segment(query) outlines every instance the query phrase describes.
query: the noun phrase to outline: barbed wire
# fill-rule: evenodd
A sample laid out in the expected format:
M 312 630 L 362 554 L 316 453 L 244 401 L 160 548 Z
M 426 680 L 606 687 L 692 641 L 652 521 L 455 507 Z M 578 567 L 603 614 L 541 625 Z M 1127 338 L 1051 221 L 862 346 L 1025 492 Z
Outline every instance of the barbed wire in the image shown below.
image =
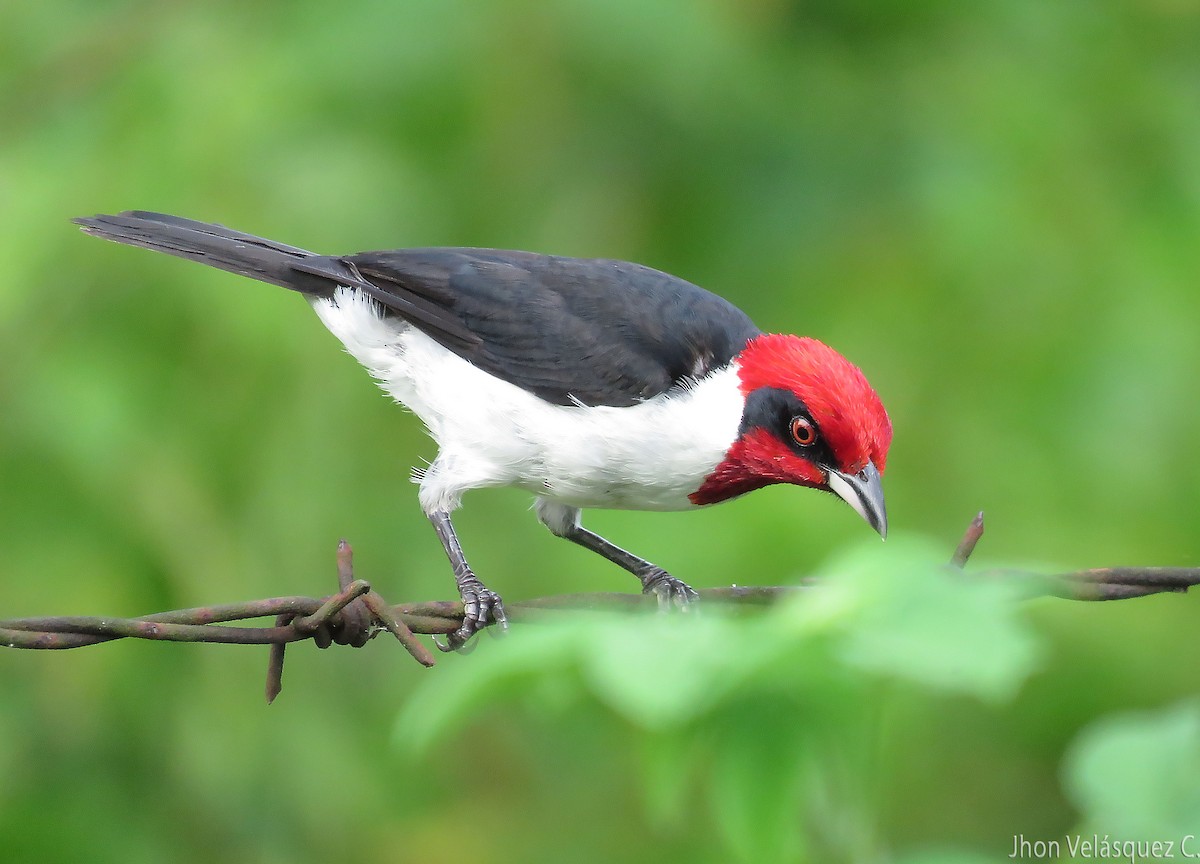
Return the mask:
M 132 618 L 85 616 L 48 616 L 0 620 L 0 647 L 49 650 L 72 649 L 125 638 L 180 642 L 267 645 L 271 647 L 266 690 L 268 703 L 281 692 L 285 645 L 311 639 L 322 649 L 336 643 L 360 648 L 381 632 L 391 632 L 416 661 L 427 667 L 435 664 L 433 654 L 416 636 L 454 633 L 463 623 L 463 604 L 459 601 L 389 604 L 364 580 L 354 577 L 352 547 L 341 539 L 336 555 L 339 592 L 326 597 L 290 596 L 169 611 Z M 1048 596 L 1081 601 L 1121 600 L 1161 593 L 1183 593 L 1200 582 L 1200 567 L 1110 567 L 1047 575 L 1014 569 L 996 569 L 973 572 L 971 578 L 1015 580 L 1026 586 L 1029 597 Z M 599 610 L 631 609 L 656 604 L 656 598 L 638 594 L 606 593 L 574 593 L 506 603 L 509 620 L 518 622 L 549 613 L 586 609 Z M 799 586 L 733 586 L 698 590 L 704 603 L 764 606 L 812 587 L 819 580 L 807 580 Z M 963 569 L 985 531 L 982 511 L 971 522 L 951 558 L 951 567 Z M 232 626 L 228 623 L 274 616 L 274 626 Z

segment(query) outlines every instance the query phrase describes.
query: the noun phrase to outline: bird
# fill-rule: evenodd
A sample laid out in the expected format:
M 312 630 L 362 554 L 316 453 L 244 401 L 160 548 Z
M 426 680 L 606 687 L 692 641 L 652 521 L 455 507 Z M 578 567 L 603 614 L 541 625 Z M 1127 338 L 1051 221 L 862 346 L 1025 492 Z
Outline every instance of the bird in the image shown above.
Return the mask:
M 688 584 L 583 526 L 581 512 L 590 508 L 675 511 L 709 507 L 773 484 L 789 484 L 834 493 L 886 538 L 887 518 L 881 479 L 892 438 L 892 423 L 877 393 L 860 369 L 817 338 L 762 331 L 734 304 L 688 281 L 636 263 L 481 248 L 445 247 L 323 255 L 217 225 L 149 211 L 75 218 L 86 234 L 179 257 L 296 291 L 309 302 L 320 320 L 389 394 L 421 419 L 439 451 L 427 468 L 413 470 L 419 501 L 449 560 L 464 609 L 463 623 L 439 648 L 459 650 L 484 626 L 508 627 L 501 596 L 484 585 L 467 561 L 451 518 L 467 490 L 509 485 L 534 493 L 536 517 L 554 534 L 594 552 L 632 573 L 662 605 L 686 607 L 699 596 Z

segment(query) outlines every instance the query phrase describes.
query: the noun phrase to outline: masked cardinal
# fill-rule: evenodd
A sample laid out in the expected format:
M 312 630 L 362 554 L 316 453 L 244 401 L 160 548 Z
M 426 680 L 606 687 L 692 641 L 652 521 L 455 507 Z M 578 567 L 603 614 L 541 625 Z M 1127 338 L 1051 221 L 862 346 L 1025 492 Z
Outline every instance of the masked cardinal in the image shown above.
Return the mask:
M 475 248 L 425 248 L 326 256 L 210 224 L 148 211 L 76 219 L 88 234 L 192 260 L 299 292 L 326 326 L 389 394 L 421 418 L 439 449 L 429 468 L 414 472 L 420 503 L 447 553 L 464 606 L 464 621 L 444 648 L 459 648 L 488 623 L 506 624 L 501 598 L 483 584 L 468 565 L 450 518 L 466 491 L 482 487 L 517 486 L 536 495 L 536 516 L 553 533 L 601 555 L 638 577 L 644 591 L 676 605 L 694 601 L 695 591 L 669 573 L 582 526 L 582 509 L 686 510 L 720 503 L 768 485 L 784 483 L 833 492 L 885 536 L 887 523 L 881 479 L 893 430 L 883 405 L 860 369 L 814 338 L 764 333 L 733 304 L 682 279 L 633 263 Z

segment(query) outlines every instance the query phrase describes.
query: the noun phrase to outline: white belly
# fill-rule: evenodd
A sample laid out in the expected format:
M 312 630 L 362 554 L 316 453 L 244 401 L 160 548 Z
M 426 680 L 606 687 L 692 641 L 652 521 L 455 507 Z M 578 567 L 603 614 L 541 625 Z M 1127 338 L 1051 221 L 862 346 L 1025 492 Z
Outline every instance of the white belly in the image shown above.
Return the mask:
M 662 510 L 691 509 L 689 497 L 720 462 L 736 438 L 743 404 L 734 367 L 714 373 L 694 385 L 626 408 L 555 406 L 512 384 L 485 373 L 398 318 L 382 318 L 376 302 L 352 289 L 339 288 L 332 299 L 312 302 L 321 320 L 392 396 L 419 416 L 440 448 L 438 458 L 420 477 L 420 500 L 426 512 L 455 509 L 465 490 L 510 484 L 574 507 Z

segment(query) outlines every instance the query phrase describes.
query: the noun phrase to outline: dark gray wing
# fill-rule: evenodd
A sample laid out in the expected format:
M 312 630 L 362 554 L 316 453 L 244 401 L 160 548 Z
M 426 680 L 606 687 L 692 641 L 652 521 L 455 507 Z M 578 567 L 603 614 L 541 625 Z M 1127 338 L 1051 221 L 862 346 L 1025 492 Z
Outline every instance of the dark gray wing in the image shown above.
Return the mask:
M 408 304 L 423 303 L 441 314 L 437 321 L 410 321 L 449 348 L 482 369 L 554 403 L 625 406 L 660 394 L 689 377 L 697 378 L 730 361 L 759 330 L 744 313 L 720 297 L 676 277 L 632 263 L 597 259 L 577 259 L 486 249 L 419 249 L 351 255 L 341 259 L 374 285 Z M 475 338 L 462 340 L 444 336 L 462 327 Z M 395 314 L 410 318 L 402 307 Z
M 759 330 L 746 315 L 724 299 L 676 277 L 632 263 L 598 259 L 577 259 L 489 249 L 439 248 L 324 256 L 211 224 L 156 213 L 130 212 L 75 220 L 91 234 L 196 261 L 312 295 L 328 297 L 339 284 L 361 289 L 378 301 L 386 311 L 409 322 L 452 351 L 487 372 L 556 404 L 627 406 L 662 393 L 688 378 L 697 378 L 729 362 Z

